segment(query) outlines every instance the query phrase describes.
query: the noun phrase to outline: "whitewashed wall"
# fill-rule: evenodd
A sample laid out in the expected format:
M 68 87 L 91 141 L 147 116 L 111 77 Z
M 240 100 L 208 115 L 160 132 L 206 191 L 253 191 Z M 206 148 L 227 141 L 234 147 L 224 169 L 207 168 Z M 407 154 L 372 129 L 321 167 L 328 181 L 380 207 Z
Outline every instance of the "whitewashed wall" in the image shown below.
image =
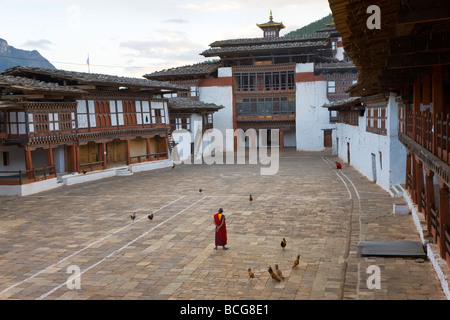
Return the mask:
M 344 53 L 345 51 L 343 46 L 337 46 L 336 51 L 336 53 L 334 57 L 337 58 L 337 59 L 342 61 L 344 58 Z M 342 42 L 342 38 L 340 36 L 337 40 L 337 42 Z
M 224 106 L 225 108 L 213 113 L 214 128 L 220 130 L 224 138 L 224 148 L 228 151 L 234 151 L 233 141 L 227 141 L 225 137 L 226 137 L 226 129 L 233 129 L 233 115 L 232 86 L 222 86 L 219 87 L 215 86 L 211 87 L 199 87 L 199 100 L 208 103 L 213 103 Z M 218 77 L 232 77 L 232 68 L 219 68 L 218 73 Z
M 367 110 L 363 117 L 358 118 L 359 126 L 353 126 L 340 123 L 336 124 L 337 129 L 333 131 L 333 148 L 344 163 L 347 163 L 347 143 L 350 143 L 350 161 L 351 165 L 369 179 L 373 180 L 374 176 L 372 162 L 372 154 L 375 154 L 376 183 L 387 191 L 393 185 L 404 183 L 405 171 L 406 152 L 405 148 L 398 139 L 398 106 L 395 100 L 395 96 L 392 94 L 389 99 L 387 110 L 387 135 L 380 135 L 366 131 Z M 337 137 L 340 145 L 336 145 Z M 382 155 L 381 159 L 382 163 L 380 163 L 380 151 Z
M 25 152 L 23 148 L 20 148 L 16 146 L 3 146 L 2 150 L 0 152 L 0 171 L 11 171 L 26 170 L 25 157 Z M 2 156 L 2 152 L 8 152 L 9 154 L 9 161 L 10 165 L 6 166 L 3 165 Z M 1 175 L 11 175 L 9 174 L 0 174 Z
M 334 124 L 329 124 L 329 111 L 321 106 L 328 103 L 327 94 L 327 81 L 312 81 L 310 82 L 300 82 L 296 83 L 296 138 L 297 150 L 306 151 L 320 151 L 324 149 L 324 129 L 331 129 L 335 127 Z M 296 69 L 296 73 L 314 72 L 314 63 L 307 63 L 305 64 L 297 64 Z

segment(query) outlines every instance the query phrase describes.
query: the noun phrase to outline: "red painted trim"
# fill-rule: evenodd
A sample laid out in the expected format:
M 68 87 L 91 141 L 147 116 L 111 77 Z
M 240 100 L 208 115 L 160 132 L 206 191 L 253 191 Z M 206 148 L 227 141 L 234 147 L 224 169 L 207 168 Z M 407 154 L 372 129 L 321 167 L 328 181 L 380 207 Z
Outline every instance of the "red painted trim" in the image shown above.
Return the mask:
M 314 75 L 314 72 L 304 72 L 302 73 L 296 73 L 295 78 L 295 82 L 307 82 L 322 81 L 326 81 L 325 77 L 321 76 L 323 75 L 318 76 Z
M 199 87 L 205 87 L 224 86 L 232 86 L 233 83 L 232 78 L 233 77 L 222 77 L 220 78 L 208 78 L 204 79 L 200 82 Z

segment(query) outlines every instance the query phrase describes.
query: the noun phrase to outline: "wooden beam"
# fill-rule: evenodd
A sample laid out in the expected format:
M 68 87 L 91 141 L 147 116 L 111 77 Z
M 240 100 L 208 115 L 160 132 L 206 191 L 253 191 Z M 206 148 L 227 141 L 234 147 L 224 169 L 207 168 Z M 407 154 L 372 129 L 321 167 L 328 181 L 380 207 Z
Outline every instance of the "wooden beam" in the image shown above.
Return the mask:
M 431 75 L 429 74 L 426 74 L 422 75 L 422 101 L 423 105 L 430 105 L 431 101 Z
M 88 85 L 84 84 L 86 85 L 69 85 L 68 87 L 75 89 L 87 90 L 88 89 L 96 89 L 96 85 Z
M 398 37 L 391 40 L 389 46 L 390 51 L 390 55 L 399 55 L 415 53 L 422 52 L 426 52 L 428 53 L 440 50 L 450 50 L 450 30 L 445 32 L 433 33 L 416 33 L 401 37 Z
M 4 100 L 15 101 L 13 100 L 31 99 L 44 99 L 44 95 L 38 94 L 20 94 L 16 95 L 3 95 L 2 98 Z
M 433 1 L 416 1 L 408 0 L 408 2 L 405 1 L 405 6 L 398 11 L 397 20 L 398 24 L 412 24 L 429 22 L 446 20 L 450 20 L 450 4 L 447 0 Z
M 378 84 L 382 86 L 393 86 L 406 85 L 410 84 L 414 82 L 418 79 L 418 76 L 414 76 L 410 75 L 411 76 L 380 76 L 378 79 Z
M 450 65 L 450 52 L 445 52 L 443 53 L 420 53 L 404 55 L 392 56 L 388 58 L 387 66 L 389 69 L 404 68 L 411 68 L 431 66 L 446 65 Z
M 434 68 L 432 76 L 432 98 L 434 113 L 435 114 L 439 113 L 444 111 L 444 98 L 443 81 L 443 77 L 442 66 L 438 66 Z

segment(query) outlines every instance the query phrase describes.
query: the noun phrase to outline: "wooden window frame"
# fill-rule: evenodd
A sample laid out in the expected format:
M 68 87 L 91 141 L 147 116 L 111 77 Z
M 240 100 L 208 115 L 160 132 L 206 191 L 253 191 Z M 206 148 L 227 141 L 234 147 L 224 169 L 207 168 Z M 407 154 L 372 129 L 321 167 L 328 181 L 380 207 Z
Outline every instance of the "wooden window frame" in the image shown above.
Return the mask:
M 387 130 L 386 126 L 387 122 L 387 103 L 382 105 L 370 106 L 366 106 L 367 112 L 366 131 L 369 132 L 382 135 L 387 135 Z

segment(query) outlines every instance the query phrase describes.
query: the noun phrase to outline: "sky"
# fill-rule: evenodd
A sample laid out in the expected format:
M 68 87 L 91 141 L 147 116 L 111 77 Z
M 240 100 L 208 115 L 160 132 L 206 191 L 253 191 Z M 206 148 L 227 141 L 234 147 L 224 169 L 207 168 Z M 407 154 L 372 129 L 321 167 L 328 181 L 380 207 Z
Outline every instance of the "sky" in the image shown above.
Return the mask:
M 327 0 L 244 0 L 120 0 L 79 0 L 75 1 L 57 0 L 0 0 L 0 37 L 18 49 L 37 50 L 58 69 L 107 74 L 140 78 L 145 74 L 170 68 L 188 65 L 209 60 L 200 55 L 213 42 L 219 40 L 262 37 L 262 31 L 255 24 L 268 22 L 271 9 L 274 21 L 282 23 L 287 27 L 281 31 L 281 36 L 315 21 L 331 13 Z M 89 54 L 89 69 L 86 63 Z

